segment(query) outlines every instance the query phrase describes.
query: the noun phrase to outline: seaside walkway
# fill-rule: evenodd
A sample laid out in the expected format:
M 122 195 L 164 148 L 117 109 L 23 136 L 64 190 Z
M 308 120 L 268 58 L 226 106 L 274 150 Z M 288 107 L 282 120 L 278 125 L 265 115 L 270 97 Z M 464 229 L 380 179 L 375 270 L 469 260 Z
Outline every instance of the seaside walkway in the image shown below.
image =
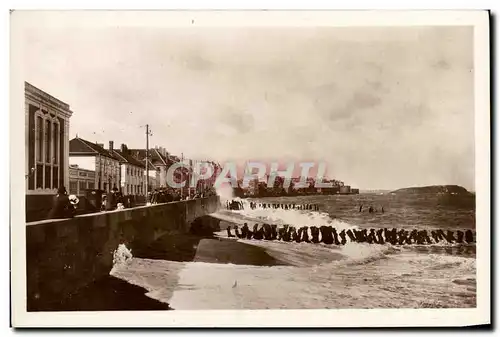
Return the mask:
M 218 230 L 219 220 L 208 216 L 218 210 L 220 203 L 218 196 L 205 198 L 167 203 L 77 216 L 70 219 L 57 219 L 26 223 L 27 299 L 28 311 L 41 310 L 53 310 L 61 300 L 70 297 L 81 288 L 108 276 L 113 266 L 113 254 L 121 243 L 133 251 L 146 251 L 151 244 L 166 234 L 172 235 L 192 233 L 196 235 Z

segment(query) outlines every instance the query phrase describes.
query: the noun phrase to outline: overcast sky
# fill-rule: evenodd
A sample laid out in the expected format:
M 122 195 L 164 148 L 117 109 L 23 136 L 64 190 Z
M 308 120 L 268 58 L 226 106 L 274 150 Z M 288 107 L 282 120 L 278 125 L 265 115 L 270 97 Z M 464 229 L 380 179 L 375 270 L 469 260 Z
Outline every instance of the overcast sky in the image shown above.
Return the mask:
M 74 112 L 70 122 L 70 139 L 77 135 L 90 141 L 124 143 L 131 147 L 145 147 L 144 124 L 150 123 L 153 134 L 149 144 L 167 147 L 168 152 L 199 158 L 209 158 L 223 162 L 229 160 L 320 160 L 328 163 L 328 175 L 362 189 L 384 189 L 435 184 L 458 184 L 474 190 L 474 128 L 473 41 L 472 28 L 443 27 L 437 28 L 178 28 L 124 28 L 51 30 L 38 27 L 26 32 L 24 62 L 27 81 L 69 104 Z

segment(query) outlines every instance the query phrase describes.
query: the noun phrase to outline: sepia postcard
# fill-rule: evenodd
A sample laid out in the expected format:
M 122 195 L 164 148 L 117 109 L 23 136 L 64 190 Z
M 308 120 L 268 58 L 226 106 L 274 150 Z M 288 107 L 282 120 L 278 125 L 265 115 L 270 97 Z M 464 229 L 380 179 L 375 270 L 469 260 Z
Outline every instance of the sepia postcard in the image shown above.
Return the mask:
M 14 11 L 10 14 L 11 34 L 10 67 L 11 147 L 11 277 L 12 323 L 14 327 L 383 327 L 466 326 L 490 324 L 490 171 L 489 12 L 481 11 Z

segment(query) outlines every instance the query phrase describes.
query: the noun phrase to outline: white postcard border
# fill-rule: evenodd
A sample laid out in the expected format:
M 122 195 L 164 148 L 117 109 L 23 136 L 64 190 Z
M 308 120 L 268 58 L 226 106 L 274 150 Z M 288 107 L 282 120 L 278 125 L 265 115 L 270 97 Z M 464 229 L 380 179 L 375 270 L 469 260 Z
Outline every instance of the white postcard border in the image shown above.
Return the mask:
M 13 326 L 18 327 L 71 327 L 75 326 L 116 327 L 139 327 L 143 326 L 176 327 L 202 326 L 209 327 L 303 327 L 307 326 L 322 327 L 457 326 L 477 324 L 486 324 L 490 322 L 490 178 L 489 33 L 488 13 L 484 11 L 349 11 L 285 11 L 281 12 L 269 11 L 232 12 L 228 11 L 208 12 L 149 12 L 120 11 L 96 12 L 89 11 L 55 12 L 47 11 L 42 13 L 30 12 L 18 12 L 11 15 L 11 106 L 11 230 L 12 296 Z M 15 63 L 23 54 L 22 29 L 31 25 L 47 25 L 57 28 L 78 23 L 94 27 L 119 24 L 128 26 L 151 25 L 161 27 L 194 25 L 227 27 L 236 26 L 357 26 L 474 25 L 474 41 L 476 169 L 477 277 L 477 309 L 362 309 L 298 310 L 219 310 L 115 312 L 26 312 L 26 275 L 24 174 L 24 128 L 24 79 L 22 71 Z

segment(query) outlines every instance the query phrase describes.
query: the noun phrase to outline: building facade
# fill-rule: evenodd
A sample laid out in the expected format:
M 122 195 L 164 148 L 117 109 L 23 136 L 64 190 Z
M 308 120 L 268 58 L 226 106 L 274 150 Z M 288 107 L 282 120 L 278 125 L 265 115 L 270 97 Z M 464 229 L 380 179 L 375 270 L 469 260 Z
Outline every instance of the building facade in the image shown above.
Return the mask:
M 148 158 L 148 165 L 149 185 L 148 191 L 152 191 L 156 188 L 163 187 L 167 187 L 167 171 L 171 164 L 167 158 L 167 157 L 162 154 L 167 152 L 162 148 L 151 148 L 147 154 L 146 149 L 130 149 L 129 152 L 131 156 L 142 163 L 146 166 L 146 161 Z
M 69 147 L 69 125 L 72 112 L 68 104 L 43 91 L 25 81 L 25 171 L 26 221 L 28 222 L 46 219 L 53 205 L 53 197 L 61 186 L 68 187 L 69 181 L 69 169 L 68 165 Z
M 81 168 L 76 165 L 70 165 L 69 170 L 69 188 L 68 193 L 76 195 L 81 196 L 85 195 L 85 191 L 95 189 L 95 171 Z
M 119 159 L 120 165 L 120 186 L 123 195 L 145 196 L 145 165 L 141 162 L 130 155 L 130 151 L 125 144 L 121 144 L 120 150 L 109 150 Z
M 259 192 L 259 179 L 257 178 L 255 178 L 249 181 L 248 191 L 248 194 L 251 196 L 258 196 Z
M 351 192 L 351 187 L 348 185 L 344 185 L 340 187 L 340 194 L 350 194 Z
M 144 170 L 144 186 L 146 186 L 146 182 L 150 183 L 147 190 L 150 192 L 161 187 L 160 174 L 160 168 L 156 167 L 149 159 L 148 164 L 148 171 Z M 149 175 L 149 179 L 147 179 L 147 175 Z
M 95 181 L 94 179 L 95 188 L 109 192 L 115 187 L 120 189 L 121 175 L 120 177 L 121 171 L 119 159 L 112 152 L 105 149 L 103 144 L 92 143 L 77 136 L 69 141 L 69 161 L 70 165 L 77 165 L 81 168 L 95 171 Z
M 30 84 L 25 81 L 25 137 L 26 159 L 25 170 L 27 195 L 52 195 L 56 194 L 58 187 L 63 186 L 67 187 L 69 183 L 69 169 L 68 165 L 69 147 L 69 122 L 72 112 L 69 105 Z

